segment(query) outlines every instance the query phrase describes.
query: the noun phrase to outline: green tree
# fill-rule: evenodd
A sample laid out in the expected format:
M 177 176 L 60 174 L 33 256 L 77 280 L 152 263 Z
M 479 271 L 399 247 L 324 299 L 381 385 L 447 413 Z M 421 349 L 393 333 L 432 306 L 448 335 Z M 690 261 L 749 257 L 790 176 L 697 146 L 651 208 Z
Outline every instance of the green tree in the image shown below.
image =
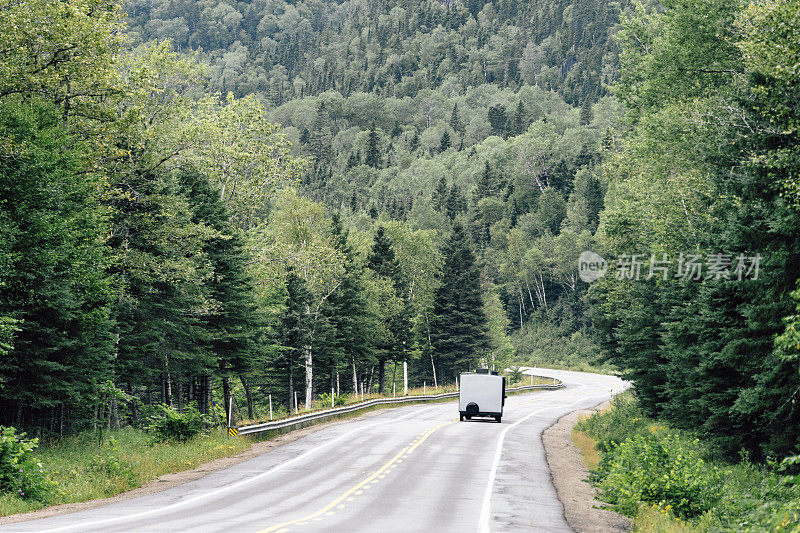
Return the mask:
M 100 384 L 111 377 L 113 350 L 111 306 L 113 293 L 109 270 L 112 259 L 104 243 L 109 231 L 109 213 L 100 200 L 104 188 L 102 177 L 86 168 L 87 158 L 85 143 L 64 130 L 59 112 L 50 104 L 34 99 L 21 106 L 7 99 L 0 112 L 0 229 L 3 247 L 0 251 L 0 316 L 4 317 L 4 352 L 9 346 L 9 334 L 14 332 L 13 347 L 0 361 L 3 379 L 0 389 L 1 423 L 7 425 L 37 425 L 46 420 L 59 422 L 60 429 L 69 428 L 68 412 L 80 413 L 83 401 L 91 396 Z
M 449 133 L 445 128 L 440 141 L 439 151 L 442 152 L 446 151 L 447 149 L 451 147 L 451 141 Z
M 280 348 L 273 357 L 271 362 L 272 372 L 281 379 L 284 385 L 282 388 L 287 398 L 287 407 L 290 411 L 294 405 L 295 382 L 301 378 L 305 357 L 306 348 L 312 341 L 313 318 L 307 312 L 311 297 L 302 278 L 296 275 L 290 267 L 286 277 L 286 296 L 284 310 L 282 314 L 279 335 Z
M 481 291 L 480 274 L 466 234 L 461 224 L 456 223 L 444 250 L 444 263 L 442 271 L 442 284 L 436 293 L 433 314 L 431 321 L 431 340 L 436 368 L 435 380 L 442 382 L 456 378 L 458 374 L 475 366 L 488 349 L 487 324 Z
M 369 131 L 365 155 L 365 164 L 374 168 L 381 168 L 383 165 L 383 159 L 381 155 L 380 140 L 374 122 Z

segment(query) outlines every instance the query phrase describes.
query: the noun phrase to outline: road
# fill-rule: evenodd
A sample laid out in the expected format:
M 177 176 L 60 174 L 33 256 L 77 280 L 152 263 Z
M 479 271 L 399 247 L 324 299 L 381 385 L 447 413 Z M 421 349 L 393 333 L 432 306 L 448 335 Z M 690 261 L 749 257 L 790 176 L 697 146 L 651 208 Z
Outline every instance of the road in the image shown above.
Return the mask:
M 0 531 L 75 532 L 170 532 L 175 531 L 212 532 L 359 532 L 570 531 L 551 481 L 541 440 L 542 432 L 569 411 L 596 406 L 627 386 L 618 378 L 593 374 L 536 369 L 526 372 L 560 378 L 567 385 L 564 389 L 515 395 L 507 399 L 502 423 L 475 420 L 458 422 L 457 402 L 395 408 L 364 419 L 330 426 L 250 460 L 172 489 L 90 510 L 5 526 Z

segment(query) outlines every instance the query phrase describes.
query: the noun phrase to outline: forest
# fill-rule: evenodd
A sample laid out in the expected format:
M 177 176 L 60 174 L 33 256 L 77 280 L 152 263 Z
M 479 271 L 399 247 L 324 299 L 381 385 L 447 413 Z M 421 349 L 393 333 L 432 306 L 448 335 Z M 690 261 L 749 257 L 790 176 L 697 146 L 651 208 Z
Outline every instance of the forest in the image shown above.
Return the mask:
M 789 0 L 652 2 L 482 1 L 190 1 L 22 0 L 1 4 L 0 46 L 0 423 L 56 437 L 107 424 L 134 424 L 148 408 L 160 404 L 207 413 L 235 401 L 237 418 L 258 419 L 271 395 L 284 411 L 331 393 L 391 392 L 407 366 L 410 386 L 442 386 L 476 365 L 502 368 L 523 363 L 619 371 L 633 382 L 645 413 L 696 433 L 728 457 L 778 458 L 798 452 L 800 221 L 798 126 L 800 31 L 798 2 Z M 624 258 L 639 257 L 641 272 L 687 257 L 716 258 L 716 268 L 691 275 L 626 276 Z M 609 274 L 591 284 L 579 278 L 578 257 L 588 249 L 610 260 Z M 736 276 L 735 257 L 759 257 L 759 270 Z

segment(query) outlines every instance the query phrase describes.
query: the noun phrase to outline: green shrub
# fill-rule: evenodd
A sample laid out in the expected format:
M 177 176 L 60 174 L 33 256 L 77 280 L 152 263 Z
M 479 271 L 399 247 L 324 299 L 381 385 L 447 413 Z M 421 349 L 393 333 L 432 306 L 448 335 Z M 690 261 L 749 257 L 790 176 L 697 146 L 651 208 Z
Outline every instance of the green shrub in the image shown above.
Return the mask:
M 653 435 L 638 435 L 619 444 L 612 444 L 609 452 L 603 455 L 596 476 L 599 480 L 603 500 L 613 505 L 616 510 L 629 516 L 635 516 L 641 502 L 647 502 L 671 511 L 680 518 L 691 519 L 713 508 L 719 502 L 722 477 L 717 468 L 706 463 L 701 456 L 699 441 L 686 439 L 676 435 L 657 436 Z
M 331 404 L 331 395 L 328 393 L 323 393 L 318 395 L 318 401 L 321 405 L 319 406 L 322 408 L 330 408 Z M 349 399 L 349 395 L 342 394 L 334 396 L 334 406 L 336 407 L 345 405 Z
M 14 427 L 8 427 L 0 426 L 0 491 L 11 494 L 23 499 L 45 500 L 51 492 L 54 484 L 46 474 L 41 464 L 31 459 L 31 452 L 38 447 L 38 438 L 26 439 L 24 433 L 18 433 Z
M 202 432 L 205 425 L 208 421 L 206 416 L 202 414 L 196 409 L 192 407 L 185 407 L 182 413 L 166 405 L 162 405 L 160 414 L 151 416 L 147 429 L 154 434 L 157 440 L 162 441 L 171 441 L 184 442 L 189 440 Z
M 603 453 L 608 453 L 615 446 L 636 435 L 647 435 L 652 434 L 652 420 L 648 419 L 639 406 L 633 393 L 629 391 L 615 397 L 610 409 L 594 414 L 590 417 L 579 422 L 576 426 L 580 431 L 584 431 L 596 441 L 598 450 Z

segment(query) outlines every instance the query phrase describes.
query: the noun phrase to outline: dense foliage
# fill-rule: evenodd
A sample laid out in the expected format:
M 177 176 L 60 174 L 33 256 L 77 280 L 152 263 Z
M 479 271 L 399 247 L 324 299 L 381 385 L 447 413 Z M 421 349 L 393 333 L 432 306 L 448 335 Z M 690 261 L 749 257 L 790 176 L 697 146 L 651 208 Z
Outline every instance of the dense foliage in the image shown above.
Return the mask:
M 524 83 L 559 91 L 568 102 L 577 103 L 600 96 L 616 71 L 616 50 L 608 31 L 618 19 L 619 3 L 564 1 L 532 2 L 471 0 L 455 2 L 391 0 L 371 1 L 324 1 L 249 0 L 244 2 L 138 1 L 126 2 L 131 36 L 140 41 L 172 39 L 179 49 L 201 50 L 203 58 L 212 66 L 212 87 L 223 92 L 233 91 L 237 96 L 256 94 L 276 105 L 295 98 L 318 94 L 330 89 L 345 95 L 361 92 L 402 98 L 440 87 L 447 91 L 485 83 L 514 88 Z
M 693 434 L 666 426 L 646 415 L 636 398 L 630 392 L 617 397 L 610 408 L 581 421 L 576 427 L 596 440 L 601 456 L 599 468 L 590 476 L 600 491 L 601 497 L 612 508 L 636 519 L 635 527 L 642 528 L 651 515 L 649 508 L 656 508 L 658 521 L 664 530 L 697 531 L 795 531 L 800 529 L 797 480 L 792 474 L 790 461 L 764 468 L 743 460 L 736 465 L 721 461 L 712 448 L 696 439 Z
M 679 428 L 697 429 L 732 459 L 744 448 L 758 458 L 796 453 L 800 442 L 800 411 L 796 400 L 800 384 L 795 347 L 791 346 L 794 306 L 791 295 L 800 277 L 800 215 L 794 197 L 798 176 L 798 77 L 786 74 L 797 69 L 796 1 L 753 3 L 745 9 L 739 3 L 664 3 L 664 11 L 641 7 L 621 23 L 621 79 L 615 90 L 629 111 L 631 129 L 606 158 L 603 170 L 611 181 L 597 236 L 602 252 L 612 259 L 638 254 L 643 280 L 633 280 L 619 270 L 591 288 L 594 324 L 601 335 L 606 358 L 623 368 L 635 383 L 644 409 Z M 706 270 L 680 274 L 693 255 Z M 672 262 L 669 274 L 661 270 L 665 260 Z

